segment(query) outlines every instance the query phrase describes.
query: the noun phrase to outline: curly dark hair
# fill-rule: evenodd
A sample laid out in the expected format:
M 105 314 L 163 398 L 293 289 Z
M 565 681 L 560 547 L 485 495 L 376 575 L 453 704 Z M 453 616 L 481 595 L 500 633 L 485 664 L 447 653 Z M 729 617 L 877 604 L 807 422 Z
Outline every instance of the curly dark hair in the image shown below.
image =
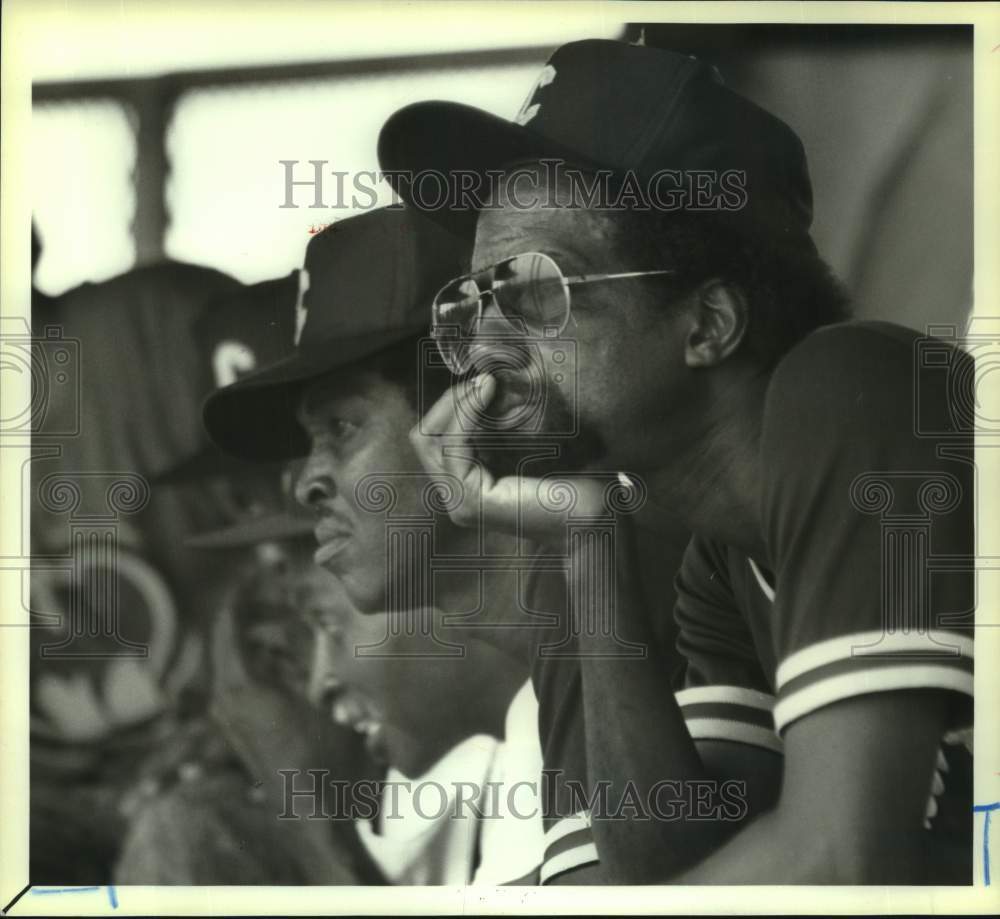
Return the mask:
M 741 349 L 767 370 L 772 368 L 795 344 L 816 328 L 850 319 L 849 295 L 828 266 L 809 244 L 786 244 L 765 233 L 753 235 L 717 214 L 674 213 L 652 210 L 616 214 L 613 223 L 624 251 L 636 254 L 646 266 L 676 268 L 677 274 L 671 283 L 679 296 L 689 292 L 708 279 L 717 278 L 741 291 L 748 303 L 749 323 Z

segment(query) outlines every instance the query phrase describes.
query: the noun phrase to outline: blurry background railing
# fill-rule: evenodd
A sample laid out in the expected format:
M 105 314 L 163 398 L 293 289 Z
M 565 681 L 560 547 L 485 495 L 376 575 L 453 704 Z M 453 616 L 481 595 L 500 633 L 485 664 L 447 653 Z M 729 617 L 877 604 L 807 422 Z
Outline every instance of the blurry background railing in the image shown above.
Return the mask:
M 298 209 L 283 209 L 285 172 L 278 160 L 299 160 L 296 178 L 312 178 L 311 159 L 327 160 L 326 183 L 333 192 L 333 170 L 354 173 L 377 168 L 375 144 L 380 123 L 398 107 L 423 98 L 446 97 L 512 115 L 526 95 L 552 46 L 528 46 L 480 51 L 196 71 L 142 79 L 44 83 L 34 85 L 35 218 L 44 249 L 35 282 L 42 291 L 55 295 L 84 280 L 95 280 L 166 257 L 216 267 L 247 283 L 286 273 L 300 262 L 310 225 L 346 216 L 352 208 L 317 213 L 308 189 L 297 191 Z

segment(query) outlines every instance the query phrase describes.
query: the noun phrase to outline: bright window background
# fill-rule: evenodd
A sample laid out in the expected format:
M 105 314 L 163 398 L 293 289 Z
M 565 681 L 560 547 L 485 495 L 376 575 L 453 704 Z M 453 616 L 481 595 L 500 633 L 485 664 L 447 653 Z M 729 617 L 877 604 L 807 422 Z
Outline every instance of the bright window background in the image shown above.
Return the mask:
M 380 123 L 397 107 L 418 99 L 435 97 L 465 101 L 503 115 L 513 115 L 529 91 L 539 67 L 495 65 L 313 81 L 228 85 L 191 91 L 180 98 L 167 134 L 169 169 L 165 194 L 169 220 L 164 244 L 167 256 L 220 268 L 248 281 L 286 272 L 301 260 L 311 221 L 329 222 L 332 216 L 311 209 L 280 210 L 284 174 L 279 159 L 328 159 L 331 170 L 375 170 L 375 144 Z M 195 70 L 455 52 L 464 54 L 505 48 L 552 47 L 581 38 L 616 37 L 623 33 L 621 18 L 604 3 L 472 3 L 383 1 L 378 3 L 307 0 L 179 0 L 124 3 L 120 0 L 32 0 L 32 16 L 21 36 L 36 83 L 98 79 L 127 80 Z M 44 249 L 35 279 L 39 288 L 52 295 L 87 280 L 98 280 L 128 269 L 136 261 L 130 226 L 136 211 L 131 175 L 136 160 L 133 128 L 121 106 L 98 102 L 35 105 L 33 211 Z
M 35 105 L 32 117 L 32 175 L 34 219 L 43 248 L 35 276 L 37 286 L 46 293 L 57 294 L 83 282 L 104 280 L 130 268 L 136 259 L 131 227 L 136 202 L 132 176 L 136 154 L 135 131 L 128 112 L 119 102 L 95 101 Z
M 602 0 L 550 3 L 486 0 L 459 4 L 450 0 L 335 0 L 131 0 L 29 0 L 35 16 L 20 37 L 25 43 L 36 81 L 99 78 L 133 78 L 185 70 L 432 53 L 461 52 L 534 45 L 553 47 L 577 39 L 618 37 L 623 31 L 623 18 L 615 6 Z
M 313 81 L 193 91 L 181 98 L 166 142 L 171 168 L 166 197 L 170 218 L 165 247 L 170 258 L 216 267 L 247 283 L 283 274 L 301 264 L 311 225 L 343 219 L 353 211 L 349 208 L 322 210 L 309 207 L 315 199 L 311 188 L 299 185 L 292 190 L 296 209 L 280 208 L 285 199 L 285 168 L 279 160 L 298 160 L 293 179 L 312 180 L 315 171 L 309 160 L 324 160 L 323 201 L 332 206 L 338 195 L 333 170 L 349 173 L 344 182 L 344 204 L 351 204 L 352 177 L 362 171 L 377 171 L 376 143 L 380 126 L 393 111 L 411 102 L 435 97 L 460 101 L 512 118 L 529 93 L 542 63 L 537 65 L 494 66 Z M 388 185 L 381 183 L 379 204 L 388 204 L 392 199 Z M 368 203 L 366 195 L 358 195 L 362 207 Z

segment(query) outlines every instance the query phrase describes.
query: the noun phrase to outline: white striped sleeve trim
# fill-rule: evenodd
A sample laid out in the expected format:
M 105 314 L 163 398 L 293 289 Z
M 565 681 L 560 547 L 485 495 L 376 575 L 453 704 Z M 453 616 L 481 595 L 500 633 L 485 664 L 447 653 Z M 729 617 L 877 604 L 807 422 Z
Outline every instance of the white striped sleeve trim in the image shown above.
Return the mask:
M 780 737 L 772 730 L 759 726 L 725 719 L 705 718 L 693 718 L 685 722 L 692 740 L 723 740 L 761 747 L 783 755 L 783 743 Z
M 591 829 L 591 817 L 589 811 L 581 811 L 571 816 L 562 818 L 547 830 L 544 837 L 545 856 L 540 870 L 539 881 L 543 884 L 549 879 L 561 873 L 599 861 L 596 845 L 593 840 Z
M 541 884 L 545 884 L 548 880 L 557 875 L 589 864 L 599 862 L 596 845 L 592 842 L 565 851 L 547 861 L 541 868 L 539 879 Z
M 770 694 L 746 687 L 725 685 L 710 685 L 685 689 L 676 693 L 676 699 L 692 740 L 723 740 L 742 743 L 764 748 L 777 753 L 783 752 L 783 746 L 774 729 L 773 708 L 776 700 Z
M 547 830 L 544 835 L 544 844 L 547 848 L 570 833 L 582 830 L 590 830 L 592 821 L 589 811 L 581 811 L 571 816 L 562 818 Z
M 952 690 L 973 695 L 973 675 L 949 665 L 937 665 L 915 661 L 912 665 L 887 667 L 870 666 L 805 685 L 802 689 L 779 699 L 774 710 L 775 728 L 780 734 L 787 725 L 806 714 L 837 701 L 861 695 L 898 690 L 927 688 Z
M 793 653 L 784 659 L 777 668 L 775 680 L 779 692 L 785 684 L 803 674 L 839 660 L 871 658 L 877 662 L 880 656 L 901 653 L 913 653 L 915 662 L 920 661 L 915 655 L 925 652 L 935 663 L 952 656 L 956 660 L 964 657 L 973 658 L 973 638 L 954 632 L 935 630 L 926 633 L 890 634 L 878 629 L 839 636 L 814 644 Z
M 775 700 L 772 695 L 745 687 L 722 685 L 711 685 L 687 688 L 674 693 L 679 706 L 707 703 L 728 703 L 742 705 L 767 711 L 773 710 Z

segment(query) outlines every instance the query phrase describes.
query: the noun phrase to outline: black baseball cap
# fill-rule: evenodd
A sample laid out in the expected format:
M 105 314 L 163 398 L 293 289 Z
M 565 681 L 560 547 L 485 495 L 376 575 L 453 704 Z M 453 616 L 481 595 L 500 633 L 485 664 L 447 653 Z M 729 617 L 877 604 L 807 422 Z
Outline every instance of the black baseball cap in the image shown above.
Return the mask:
M 251 546 L 267 541 L 299 538 L 311 533 L 315 521 L 293 502 L 291 492 L 291 471 L 283 463 L 261 464 L 237 458 L 222 451 L 206 437 L 203 447 L 150 478 L 155 486 L 196 486 L 207 489 L 206 498 L 228 517 L 226 524 L 186 536 L 184 546 L 200 549 L 226 549 Z M 232 294 L 209 302 L 192 324 L 192 335 L 206 381 L 211 381 L 209 392 L 240 379 L 264 365 L 272 364 L 292 351 L 298 278 L 297 270 L 284 277 L 244 286 Z
M 206 381 L 210 381 L 206 394 L 248 375 L 257 369 L 274 363 L 291 352 L 299 272 L 295 271 L 286 276 L 245 286 L 233 293 L 209 302 L 191 325 L 191 334 Z M 188 485 L 219 477 L 239 477 L 248 463 L 223 452 L 206 437 L 202 446 L 184 458 L 149 477 L 152 485 Z
M 470 244 L 411 208 L 381 208 L 335 222 L 310 240 L 299 276 L 292 354 L 210 395 L 204 403 L 203 420 L 210 437 L 224 452 L 257 461 L 292 459 L 307 454 L 309 439 L 295 416 L 303 386 L 333 371 L 357 362 L 428 330 L 431 300 L 445 282 L 469 269 Z
M 746 175 L 746 207 L 721 216 L 755 233 L 763 231 L 782 241 L 814 248 L 808 233 L 812 218 L 812 192 L 803 145 L 789 125 L 725 86 L 715 68 L 691 56 L 658 48 L 594 39 L 565 44 L 553 53 L 514 121 L 456 102 L 428 101 L 409 105 L 393 114 L 381 129 L 378 145 L 380 164 L 399 195 L 416 208 L 423 204 L 409 180 L 428 170 L 444 174 L 465 171 L 479 174 L 482 190 L 490 187 L 487 172 L 530 161 L 554 158 L 576 168 L 609 170 L 618 177 L 630 173 L 647 180 L 664 170 L 743 170 Z M 437 208 L 427 204 L 426 212 L 461 236 L 474 234 L 476 209 Z

